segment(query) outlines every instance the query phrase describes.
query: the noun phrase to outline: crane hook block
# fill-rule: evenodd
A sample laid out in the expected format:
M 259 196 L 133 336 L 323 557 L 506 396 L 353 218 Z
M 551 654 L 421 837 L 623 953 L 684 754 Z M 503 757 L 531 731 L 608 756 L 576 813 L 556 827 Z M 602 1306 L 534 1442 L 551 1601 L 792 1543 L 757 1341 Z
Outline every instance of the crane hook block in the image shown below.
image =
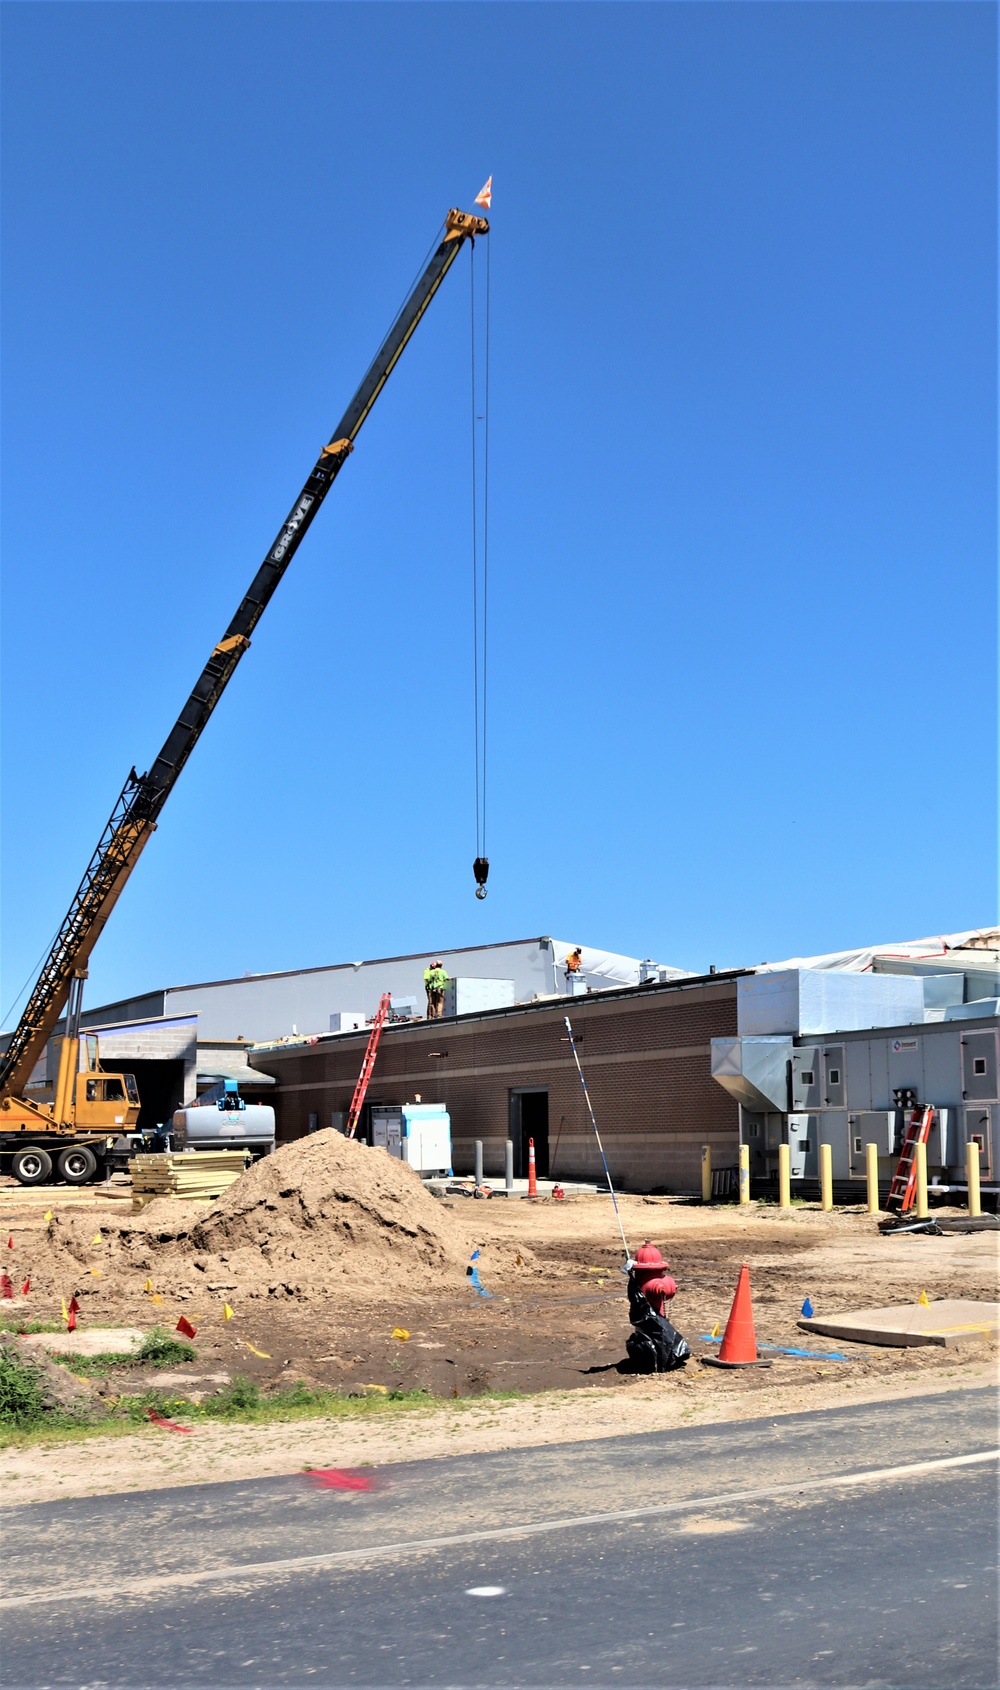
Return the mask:
M 486 898 L 487 894 L 486 882 L 489 874 L 489 860 L 484 857 L 477 857 L 474 861 L 473 868 L 474 876 L 477 883 L 475 896 L 481 900 Z

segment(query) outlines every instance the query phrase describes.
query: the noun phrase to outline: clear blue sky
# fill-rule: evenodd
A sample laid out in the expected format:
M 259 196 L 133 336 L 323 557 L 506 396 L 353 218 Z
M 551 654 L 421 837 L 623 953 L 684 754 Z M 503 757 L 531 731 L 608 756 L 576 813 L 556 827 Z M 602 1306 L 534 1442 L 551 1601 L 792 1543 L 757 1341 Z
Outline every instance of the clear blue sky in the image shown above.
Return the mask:
M 986 4 L 10 4 L 5 9 L 5 1011 L 57 925 L 129 767 L 147 768 L 381 337 L 444 213 L 494 175 L 490 898 L 473 899 L 467 259 L 446 281 L 269 610 L 98 947 L 87 992 L 91 1004 L 155 985 L 543 933 L 694 967 L 731 965 L 971 926 L 995 920 L 995 10 Z

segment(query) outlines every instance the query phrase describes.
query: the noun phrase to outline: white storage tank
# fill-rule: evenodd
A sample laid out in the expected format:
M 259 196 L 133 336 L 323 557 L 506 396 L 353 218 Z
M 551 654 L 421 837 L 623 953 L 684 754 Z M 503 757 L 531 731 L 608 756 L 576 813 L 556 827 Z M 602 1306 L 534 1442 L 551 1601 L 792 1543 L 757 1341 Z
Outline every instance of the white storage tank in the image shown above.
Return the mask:
M 275 1141 L 275 1114 L 272 1106 L 246 1103 L 239 1095 L 237 1082 L 233 1080 L 220 1081 L 198 1104 L 174 1111 L 172 1126 L 174 1148 L 181 1151 L 204 1149 L 245 1149 L 258 1156 L 273 1152 Z

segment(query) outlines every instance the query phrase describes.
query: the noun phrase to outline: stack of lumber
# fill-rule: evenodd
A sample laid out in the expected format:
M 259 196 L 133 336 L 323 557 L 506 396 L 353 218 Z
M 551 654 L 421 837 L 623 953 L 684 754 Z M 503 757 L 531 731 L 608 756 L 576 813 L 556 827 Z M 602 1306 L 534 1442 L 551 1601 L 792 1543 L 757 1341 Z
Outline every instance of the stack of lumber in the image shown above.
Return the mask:
M 155 1199 L 164 1198 L 188 1201 L 211 1200 L 219 1196 L 242 1175 L 249 1159 L 245 1151 L 195 1151 L 140 1155 L 128 1161 L 133 1183 L 132 1212 L 140 1210 Z

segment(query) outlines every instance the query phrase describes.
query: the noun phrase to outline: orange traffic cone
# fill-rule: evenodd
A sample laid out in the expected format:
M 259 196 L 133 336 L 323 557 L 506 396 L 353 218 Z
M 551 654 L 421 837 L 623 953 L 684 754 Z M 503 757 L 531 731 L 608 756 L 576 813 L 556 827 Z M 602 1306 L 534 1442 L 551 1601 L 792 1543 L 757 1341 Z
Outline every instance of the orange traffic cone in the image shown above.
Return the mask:
M 726 1368 L 753 1366 L 770 1366 L 771 1362 L 758 1360 L 750 1290 L 749 1269 L 745 1263 L 741 1268 L 731 1310 L 718 1356 L 707 1356 L 699 1358 L 704 1364 Z
M 536 1160 L 534 1142 L 533 1138 L 529 1138 L 528 1155 L 528 1197 L 537 1197 Z

